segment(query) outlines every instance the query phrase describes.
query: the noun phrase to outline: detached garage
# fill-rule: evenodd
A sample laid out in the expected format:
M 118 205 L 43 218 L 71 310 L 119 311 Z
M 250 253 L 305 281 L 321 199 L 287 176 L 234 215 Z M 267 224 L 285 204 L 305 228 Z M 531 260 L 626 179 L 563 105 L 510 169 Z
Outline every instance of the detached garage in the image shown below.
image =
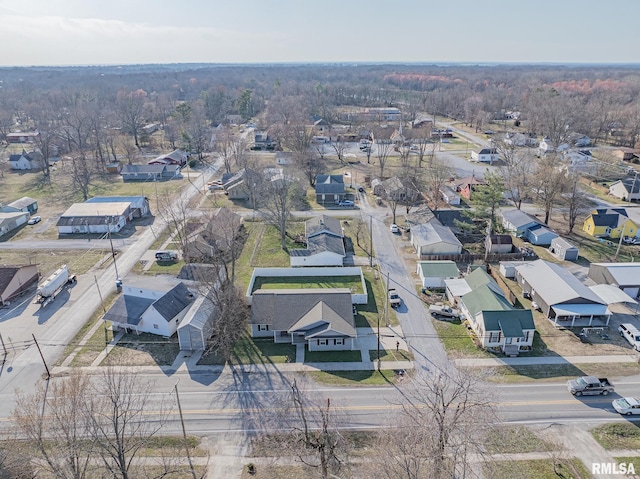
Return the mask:
M 460 274 L 456 264 L 454 261 L 419 261 L 417 264 L 417 272 L 420 278 L 421 282 L 423 288 L 445 288 L 445 280 L 450 279 L 458 278 Z
M 598 284 L 607 284 L 616 286 L 632 298 L 638 298 L 640 295 L 640 263 L 592 263 L 589 268 L 588 277 Z
M 550 252 L 560 259 L 570 261 L 577 261 L 579 252 L 577 247 L 560 237 L 557 237 L 553 239 L 549 248 Z
M 180 322 L 177 329 L 179 343 L 181 351 L 203 351 L 207 348 L 207 343 L 213 332 L 214 317 L 215 315 L 214 306 L 211 302 L 203 296 L 199 296 L 185 316 Z

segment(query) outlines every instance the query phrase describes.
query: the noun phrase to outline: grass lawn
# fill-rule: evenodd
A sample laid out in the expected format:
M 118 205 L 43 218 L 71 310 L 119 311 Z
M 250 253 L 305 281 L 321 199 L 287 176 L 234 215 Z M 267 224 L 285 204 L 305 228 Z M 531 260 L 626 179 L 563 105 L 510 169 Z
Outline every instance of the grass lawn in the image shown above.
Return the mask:
M 106 341 L 105 340 L 105 324 L 102 324 L 95 332 L 87 342 L 78 352 L 70 364 L 73 367 L 83 367 L 90 366 L 92 363 L 105 348 L 107 342 L 110 342 L 113 338 L 113 331 L 109 330 L 110 322 L 107 322 L 106 327 Z M 91 321 L 86 324 L 92 325 L 95 324 L 95 321 Z M 101 308 L 99 313 L 102 313 Z
M 166 226 L 163 230 L 159 232 L 155 230 L 154 231 L 157 235 L 155 240 L 149 249 L 153 250 L 157 250 L 161 248 L 164 243 L 168 240 L 172 233 L 171 229 Z
M 362 362 L 361 351 L 309 351 L 307 346 L 305 346 L 305 363 L 328 362 Z
M 615 254 L 618 247 L 618 239 L 611 240 L 609 245 L 606 241 L 599 241 L 598 239 L 587 234 L 581 230 L 581 224 L 574 229 L 572 234 L 565 237 L 578 248 L 580 256 L 578 262 L 582 264 L 588 264 L 588 262 L 632 261 L 634 257 L 638 257 L 638 250 L 636 246 L 622 244 L 616 260 Z
M 603 424 L 594 428 L 590 431 L 593 436 L 601 446 L 608 450 L 619 450 L 623 449 L 640 450 L 640 424 L 627 422 L 621 423 L 611 423 Z
M 380 354 L 380 361 L 413 361 L 414 357 L 413 353 L 409 351 L 403 350 L 396 351 L 392 349 L 393 350 L 386 350 L 381 347 Z M 377 349 L 373 350 L 369 350 L 369 356 L 371 361 L 377 361 L 378 357 L 378 353 Z
M 396 384 L 405 380 L 392 370 L 386 370 L 376 371 L 378 370 L 362 371 L 358 370 L 356 371 L 320 371 L 306 372 L 305 374 L 317 382 L 330 385 L 351 386 L 387 386 Z
M 272 339 L 264 338 L 251 338 L 247 332 L 236 343 L 231 354 L 230 362 L 233 364 L 256 365 L 263 364 L 284 363 L 288 360 L 295 361 L 296 349 L 294 345 L 283 343 L 275 343 Z M 206 358 L 203 358 L 198 364 L 206 364 Z
M 515 477 L 522 479 L 556 479 L 560 478 L 583 479 L 590 479 L 592 475 L 578 458 L 565 459 L 559 460 L 560 464 L 556 466 L 558 473 L 555 472 L 553 462 L 550 457 L 549 459 L 530 460 L 520 461 L 497 461 L 485 463 L 483 467 L 484 476 L 494 479 L 511 479 Z
M 352 293 L 359 294 L 363 293 L 360 276 L 311 276 L 307 277 L 299 276 L 294 277 L 257 277 L 254 283 L 253 291 L 260 289 L 295 289 L 318 288 L 345 288 L 350 289 Z
M 148 270 L 144 271 L 145 274 L 149 274 L 153 275 L 160 274 L 166 274 L 174 276 L 177 276 L 181 269 L 186 264 L 184 260 L 174 262 L 163 262 L 153 261 Z
M 577 376 L 589 375 L 612 378 L 634 375 L 640 373 L 640 368 L 637 364 L 631 363 L 596 363 L 592 364 L 581 364 L 577 365 L 567 364 L 530 365 L 514 366 L 503 366 L 491 368 L 495 374 L 488 379 L 495 382 L 513 383 L 524 382 L 529 382 L 533 380 L 557 382 L 575 378 Z
M 477 347 L 469 334 L 466 327 L 459 321 L 449 322 L 432 319 L 434 326 L 450 358 L 454 359 L 464 357 L 494 357 L 493 355 Z M 427 317 L 425 320 L 428 321 Z
M 376 328 L 380 317 L 381 325 L 384 325 L 384 317 L 380 316 L 384 314 L 384 306 L 386 299 L 386 294 L 384 281 L 377 271 L 372 268 L 366 267 L 362 268 L 368 295 L 368 303 L 365 305 L 357 305 L 356 327 L 368 327 Z M 392 326 L 398 324 L 397 316 L 393 308 L 389 308 L 389 322 Z
M 630 456 L 626 457 L 622 456 L 624 457 L 614 457 L 614 458 L 619 464 L 623 463 L 627 464 L 627 469 L 629 469 L 629 465 L 632 464 L 634 465 L 634 469 L 636 473 L 640 472 L 640 457 L 636 456 Z
M 236 263 L 236 275 L 235 284 L 242 292 L 246 291 L 249 285 L 253 271 L 252 258 L 257 247 L 263 231 L 266 226 L 262 223 L 245 221 L 244 226 L 247 233 L 247 237 L 241 253 Z
M 171 365 L 177 357 L 180 349 L 176 335 L 166 339 L 156 335 L 144 333 L 138 335 L 133 333 L 131 334 L 125 334 L 101 364 L 104 366 L 119 365 L 138 366 L 153 365 L 164 366 Z
M 542 452 L 550 450 L 549 446 L 545 441 L 541 439 L 530 429 L 525 426 L 500 426 L 490 430 L 485 443 L 490 454 L 506 454 L 517 453 Z
M 274 225 L 265 225 L 258 247 L 253 259 L 252 267 L 290 267 L 289 254 L 281 248 L 281 240 L 279 231 Z M 299 234 L 304 232 L 304 222 L 300 221 L 288 222 L 286 231 L 294 237 Z M 297 244 L 287 235 L 286 243 L 287 249 L 292 249 L 301 248 L 301 245 Z

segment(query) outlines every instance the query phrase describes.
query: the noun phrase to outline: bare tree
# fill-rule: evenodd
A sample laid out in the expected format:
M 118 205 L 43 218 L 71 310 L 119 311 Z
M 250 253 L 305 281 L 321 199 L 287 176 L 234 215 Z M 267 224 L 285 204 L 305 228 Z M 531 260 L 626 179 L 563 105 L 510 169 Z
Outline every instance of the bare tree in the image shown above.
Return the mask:
M 77 155 L 72 156 L 72 177 L 74 189 L 75 189 L 81 193 L 85 202 L 89 197 L 89 189 L 93 175 L 93 169 L 83 151 L 82 151 Z
M 442 199 L 441 189 L 445 186 L 452 174 L 451 168 L 441 160 L 436 157 L 431 163 L 431 165 L 426 169 L 425 182 L 429 190 L 431 199 L 433 200 L 434 209 L 438 209 L 441 203 Z
M 508 196 L 515 205 L 517 209 L 521 208 L 522 202 L 529 192 L 530 180 L 534 167 L 533 158 L 528 154 L 523 152 L 511 142 L 511 143 L 506 142 L 505 139 L 498 138 L 493 140 L 493 145 L 500 156 L 504 163 L 500 168 L 504 181 L 505 189 Z
M 571 171 L 567 179 L 568 183 L 567 193 L 563 195 L 563 202 L 566 208 L 565 217 L 567 219 L 568 231 L 571 234 L 576 224 L 578 219 L 588 212 L 592 207 L 592 202 L 584 191 L 580 190 L 580 175 L 575 171 Z
M 211 293 L 209 299 L 212 303 L 214 307 L 214 313 L 217 319 L 213 323 L 213 329 L 212 334 L 207 343 L 207 351 L 211 351 L 223 360 L 228 360 L 230 357 L 236 342 L 246 331 L 249 317 L 249 311 L 242 293 L 231 281 L 223 281 L 216 287 L 210 289 Z
M 122 128 L 133 136 L 135 146 L 140 148 L 139 137 L 145 120 L 146 110 L 145 106 L 147 94 L 144 90 L 139 89 L 134 91 L 129 91 L 122 89 L 117 93 L 116 102 L 116 113 L 121 122 Z
M 378 165 L 380 170 L 380 178 L 384 177 L 384 169 L 393 147 L 393 142 L 389 139 L 375 139 L 376 151 L 376 157 L 378 161 Z
M 338 474 L 345 463 L 349 449 L 349 443 L 340 431 L 341 421 L 329 398 L 318 398 L 314 400 L 298 386 L 297 382 L 294 378 L 289 394 L 279 399 L 275 408 L 272 408 L 273 413 L 266 422 L 266 432 L 269 436 L 269 441 L 276 444 L 279 450 L 289 451 L 298 456 L 299 460 L 306 465 L 317 469 L 323 479 L 327 479 Z M 286 431 L 280 434 L 271 434 L 271 428 Z
M 93 453 L 93 444 L 88 440 L 89 426 L 85 405 L 90 397 L 88 377 L 81 373 L 73 373 L 72 375 L 59 381 L 53 381 L 47 387 L 39 385 L 33 394 L 18 393 L 16 405 L 13 416 L 21 436 L 27 439 L 33 448 L 34 457 L 39 458 L 39 464 L 49 473 L 60 479 L 83 479 L 89 476 L 91 469 L 91 461 Z
M 331 142 L 331 146 L 334 150 L 335 151 L 339 161 L 344 164 L 345 163 L 344 156 L 348 146 L 347 144 L 338 140 Z
M 263 202 L 264 214 L 270 223 L 277 227 L 280 233 L 281 243 L 282 249 L 286 251 L 286 226 L 292 211 L 296 196 L 303 194 L 302 190 L 295 179 L 284 175 L 283 173 L 271 178 L 265 178 L 263 182 Z
M 496 400 L 483 387 L 479 378 L 467 372 L 452 368 L 432 375 L 420 372 L 410 384 L 403 389 L 405 401 L 401 404 L 402 409 L 398 417 L 393 419 L 393 426 L 381 434 L 381 461 L 382 477 L 416 479 L 424 477 L 437 478 L 465 477 L 470 473 L 474 455 L 484 453 L 485 434 L 496 420 L 492 402 Z
M 373 256 L 373 245 L 371 241 L 371 233 L 365 219 L 361 213 L 360 217 L 356 219 L 356 243 L 359 248 L 369 257 L 370 263 Z
M 536 202 L 544 209 L 545 215 L 544 223 L 548 224 L 553 208 L 558 202 L 562 193 L 566 191 L 567 181 L 567 172 L 565 168 L 558 168 L 557 155 L 552 153 L 546 155 L 538 161 L 534 178 L 534 184 L 536 195 Z
M 161 429 L 165 421 L 163 413 L 159 411 L 157 420 L 150 420 L 148 413 L 151 408 L 152 387 L 150 382 L 143 379 L 134 373 L 119 371 L 113 368 L 106 368 L 100 376 L 100 381 L 93 384 L 91 398 L 85 406 L 87 416 L 90 420 L 89 434 L 96 449 L 96 453 L 111 476 L 115 478 L 126 479 L 133 477 L 130 472 L 131 465 L 140 452 Z

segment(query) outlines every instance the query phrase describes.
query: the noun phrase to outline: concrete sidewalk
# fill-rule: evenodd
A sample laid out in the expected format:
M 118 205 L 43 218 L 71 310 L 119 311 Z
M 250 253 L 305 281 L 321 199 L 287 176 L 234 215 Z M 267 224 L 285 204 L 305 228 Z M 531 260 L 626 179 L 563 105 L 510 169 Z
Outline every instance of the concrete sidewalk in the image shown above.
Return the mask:
M 499 358 L 475 358 L 453 359 L 454 363 L 458 366 L 467 367 L 515 366 L 528 365 L 567 364 L 608 363 L 634 363 L 638 364 L 640 360 L 640 355 L 636 354 L 631 354 L 627 355 L 591 356 L 553 356 L 531 357 L 519 357 L 513 358 L 509 357 Z

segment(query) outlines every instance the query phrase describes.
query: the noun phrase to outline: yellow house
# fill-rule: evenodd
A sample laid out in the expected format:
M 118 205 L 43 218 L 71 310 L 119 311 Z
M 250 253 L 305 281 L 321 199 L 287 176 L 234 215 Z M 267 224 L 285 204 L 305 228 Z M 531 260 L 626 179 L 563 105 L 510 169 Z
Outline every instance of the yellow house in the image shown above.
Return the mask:
M 613 239 L 620 238 L 620 236 L 635 236 L 637 232 L 637 227 L 633 221 L 629 219 L 624 208 L 609 208 L 607 209 L 596 209 L 592 211 L 590 215 L 585 221 L 583 225 L 583 231 L 590 235 L 597 237 L 605 237 Z

